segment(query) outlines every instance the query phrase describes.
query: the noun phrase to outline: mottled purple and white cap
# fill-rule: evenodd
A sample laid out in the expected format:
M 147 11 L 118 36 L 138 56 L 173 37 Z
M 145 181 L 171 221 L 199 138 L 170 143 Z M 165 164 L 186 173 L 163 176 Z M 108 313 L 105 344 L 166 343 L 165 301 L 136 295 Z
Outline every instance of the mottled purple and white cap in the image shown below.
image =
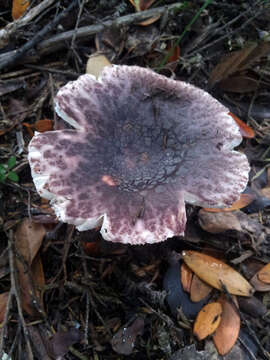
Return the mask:
M 55 99 L 55 108 L 59 116 L 74 128 L 35 134 L 29 146 L 29 159 L 34 183 L 40 195 L 50 200 L 55 213 L 62 222 L 73 224 L 81 231 L 100 227 L 103 238 L 110 241 L 132 244 L 156 243 L 176 235 L 183 235 L 186 222 L 185 202 L 206 207 L 228 207 L 239 198 L 248 181 L 249 165 L 245 155 L 233 150 L 242 140 L 238 127 L 226 108 L 206 92 L 184 82 L 171 80 L 148 69 L 132 66 L 106 66 L 98 79 L 91 75 L 83 75 L 76 81 L 70 82 L 60 89 Z

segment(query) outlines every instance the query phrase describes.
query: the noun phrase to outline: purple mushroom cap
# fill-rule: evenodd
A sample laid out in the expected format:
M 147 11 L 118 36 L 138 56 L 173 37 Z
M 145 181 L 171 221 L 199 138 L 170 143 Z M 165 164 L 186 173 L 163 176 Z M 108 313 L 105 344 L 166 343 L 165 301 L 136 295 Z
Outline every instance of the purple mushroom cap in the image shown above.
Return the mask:
M 81 231 L 100 227 L 103 238 L 110 241 L 133 244 L 156 243 L 176 235 L 183 235 L 186 222 L 185 202 L 206 207 L 228 207 L 239 198 L 248 181 L 249 165 L 245 155 L 232 149 L 242 141 L 239 129 L 226 108 L 205 91 L 184 82 L 171 80 L 148 69 L 135 66 L 114 66 L 105 67 L 98 79 L 91 75 L 84 75 L 60 89 L 55 99 L 55 109 L 59 116 L 73 127 L 72 129 L 58 130 L 35 134 L 29 146 L 29 159 L 34 183 L 40 195 L 50 200 L 55 213 L 61 221 L 76 225 L 77 229 Z

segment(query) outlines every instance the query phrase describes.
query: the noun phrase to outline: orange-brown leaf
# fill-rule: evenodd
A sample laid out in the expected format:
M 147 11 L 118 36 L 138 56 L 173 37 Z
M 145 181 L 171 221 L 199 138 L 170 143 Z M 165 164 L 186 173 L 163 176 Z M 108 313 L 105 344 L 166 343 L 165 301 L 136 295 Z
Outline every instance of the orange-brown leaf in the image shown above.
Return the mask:
M 184 263 L 181 266 L 181 283 L 184 290 L 185 291 L 189 293 L 190 291 L 193 274 L 193 273 L 189 267 Z
M 223 284 L 229 293 L 236 295 L 246 296 L 250 296 L 253 294 L 254 290 L 247 280 L 239 273 L 231 267 L 220 260 L 208 255 L 194 251 L 183 251 L 182 256 L 184 261 L 194 272 L 194 273 L 204 281 L 216 289 L 223 290 Z
M 229 112 L 229 115 L 234 119 L 238 126 L 240 130 L 242 136 L 246 138 L 254 138 L 255 134 L 253 129 L 250 127 L 244 122 L 235 115 L 233 113 Z
M 267 284 L 270 284 L 270 263 L 269 263 L 263 267 L 257 274 L 259 280 Z
M 159 20 L 160 16 L 161 15 L 156 15 L 158 16 L 155 16 L 146 20 L 142 21 L 143 22 L 138 23 L 138 25 L 145 26 L 146 26 L 150 25 L 158 20 Z
M 38 132 L 43 132 L 53 130 L 53 124 L 52 120 L 48 119 L 43 119 L 35 122 L 34 127 Z
M 222 307 L 222 316 L 220 324 L 213 336 L 213 340 L 218 351 L 220 355 L 225 355 L 231 350 L 235 343 L 238 337 L 240 329 L 240 317 L 234 305 L 227 301 L 226 296 L 221 296 L 218 300 Z M 232 297 L 236 305 L 237 301 L 236 297 Z
M 206 283 L 202 280 L 195 274 L 194 275 L 192 279 L 190 291 L 190 297 L 191 301 L 196 302 L 198 302 L 204 299 L 209 295 L 213 288 Z
M 221 320 L 222 308 L 221 304 L 217 302 L 213 302 L 204 306 L 197 316 L 197 317 L 194 324 L 193 332 L 196 337 L 200 340 L 202 340 L 213 333 L 218 327 L 220 323 Z
M 12 9 L 12 16 L 13 20 L 15 20 L 21 17 L 25 12 L 29 6 L 30 4 L 30 2 L 26 0 L 13 0 Z
M 232 207 L 224 208 L 204 208 L 205 211 L 212 212 L 229 212 L 233 211 L 238 210 L 247 206 L 255 199 L 255 196 L 252 194 L 241 194 L 240 197 L 240 199 L 234 202 L 231 206 Z

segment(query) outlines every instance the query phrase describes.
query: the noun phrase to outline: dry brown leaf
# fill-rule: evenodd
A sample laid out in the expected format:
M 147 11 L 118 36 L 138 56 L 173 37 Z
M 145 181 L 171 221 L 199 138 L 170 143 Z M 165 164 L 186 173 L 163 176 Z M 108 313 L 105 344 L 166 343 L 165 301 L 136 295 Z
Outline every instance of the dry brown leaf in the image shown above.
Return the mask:
M 227 78 L 231 75 L 237 72 L 242 71 L 250 67 L 254 63 L 262 57 L 268 54 L 270 50 L 270 42 L 264 42 L 258 44 L 253 44 L 242 49 L 231 53 L 222 58 L 221 60 L 212 71 L 210 75 L 209 82 L 210 85 L 213 86 L 222 80 Z
M 31 222 L 28 218 L 25 218 L 19 225 L 15 233 L 15 244 L 17 252 L 23 257 L 27 264 L 31 265 L 32 262 L 41 246 L 44 237 L 46 233 L 46 229 L 42 224 L 36 223 Z
M 34 316 L 38 313 L 33 305 L 33 299 L 38 301 L 41 307 L 42 305 L 42 297 L 41 293 L 38 289 L 43 286 L 44 286 L 45 282 L 42 263 L 39 255 L 37 255 L 46 232 L 44 225 L 32 222 L 26 217 L 18 227 L 15 233 L 15 246 L 19 256 L 16 262 L 17 268 L 18 269 L 21 292 L 23 309 L 31 316 Z M 22 256 L 23 261 L 19 260 Z
M 242 229 L 241 225 L 238 219 L 234 213 L 226 212 L 208 212 L 208 209 L 201 209 L 198 214 L 198 217 L 199 223 L 202 229 L 210 233 L 216 234 L 219 233 L 229 230 L 235 230 L 240 232 Z
M 190 291 L 190 297 L 191 301 L 196 302 L 198 302 L 204 299 L 209 295 L 213 288 L 206 283 L 202 280 L 195 274 L 194 275 L 192 279 Z
M 244 138 L 254 138 L 255 134 L 253 129 L 250 127 L 244 122 L 235 115 L 233 113 L 229 112 L 229 114 L 235 121 L 239 127 L 241 134 Z M 248 194 L 241 194 L 240 200 L 243 201 L 243 195 L 250 195 Z M 247 201 L 248 201 L 248 196 L 247 199 L 246 197 Z M 250 197 L 251 199 L 252 202 L 252 197 Z
M 24 311 L 31 316 L 40 315 L 36 308 L 33 304 L 33 300 L 35 301 L 37 306 L 43 308 L 42 289 L 45 284 L 45 279 L 42 262 L 40 257 L 38 254 L 33 261 L 30 269 L 25 270 L 25 269 L 22 263 L 18 261 L 17 266 L 19 274 L 19 278 L 21 291 L 22 305 Z
M 202 340 L 213 333 L 218 327 L 220 323 L 221 320 L 222 308 L 221 304 L 217 302 L 213 302 L 204 306 L 197 316 L 194 325 L 193 332 L 196 337 L 200 340 Z
M 97 78 L 98 78 L 104 68 L 104 67 L 112 65 L 105 55 L 98 53 L 91 56 L 90 56 L 87 62 L 86 69 L 86 73 L 94 76 Z
M 253 294 L 254 290 L 245 278 L 239 273 L 231 267 L 220 260 L 208 255 L 194 251 L 183 251 L 182 256 L 184 261 L 194 272 L 194 273 L 204 281 L 216 289 L 223 290 L 223 284 L 229 293 L 236 295 L 246 296 L 250 296 Z
M 247 206 L 255 199 L 255 196 L 252 194 L 241 194 L 240 197 L 240 199 L 236 201 L 228 208 L 204 208 L 205 211 L 210 212 L 216 212 L 214 213 L 221 212 L 229 212 L 233 211 L 238 210 Z
M 250 282 L 256 291 L 265 292 L 270 291 L 270 284 L 263 282 L 259 279 L 258 278 L 257 274 L 255 274 L 250 280 Z
M 259 280 L 267 284 L 270 284 L 270 263 L 269 263 L 263 267 L 257 274 Z
M 185 291 L 189 293 L 190 291 L 193 274 L 193 273 L 189 267 L 184 263 L 182 263 L 181 268 L 181 283 L 184 290 Z
M 4 319 L 6 311 L 9 295 L 9 292 L 5 292 L 0 294 L 0 325 L 4 320 Z
M 29 6 L 30 4 L 30 2 L 26 0 L 13 0 L 12 9 L 12 16 L 13 20 L 15 20 L 21 17 L 25 12 Z
M 245 93 L 255 91 L 258 87 L 259 82 L 255 79 L 244 75 L 240 75 L 238 76 L 234 76 L 224 79 L 219 82 L 219 86 L 222 90 L 230 92 L 239 93 Z
M 222 316 L 220 324 L 213 336 L 213 340 L 218 351 L 220 355 L 224 355 L 228 353 L 232 348 L 237 340 L 239 334 L 241 322 L 240 317 L 236 309 L 236 305 L 235 306 L 229 302 L 227 300 L 223 294 L 218 300 L 222 307 Z M 236 297 L 233 297 L 235 304 L 237 304 L 237 301 Z

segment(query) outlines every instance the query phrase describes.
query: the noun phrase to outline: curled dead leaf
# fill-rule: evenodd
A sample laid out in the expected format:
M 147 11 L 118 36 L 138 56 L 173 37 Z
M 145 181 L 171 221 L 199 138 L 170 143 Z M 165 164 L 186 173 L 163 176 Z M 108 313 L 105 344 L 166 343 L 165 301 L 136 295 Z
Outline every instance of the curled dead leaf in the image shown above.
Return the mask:
M 33 300 L 37 300 L 42 308 L 42 297 L 40 289 L 45 283 L 45 279 L 41 259 L 38 253 L 39 250 L 46 232 L 44 225 L 32 222 L 26 217 L 18 227 L 15 233 L 15 244 L 16 250 L 19 255 L 16 264 L 18 270 L 21 289 L 22 303 L 23 309 L 31 316 L 35 316 L 37 313 L 36 308 L 33 307 Z
M 182 263 L 180 273 L 181 271 L 181 283 L 184 290 L 185 291 L 189 293 L 190 291 L 193 274 L 193 273 L 189 267 L 184 263 Z
M 231 267 L 220 260 L 208 255 L 194 251 L 183 251 L 182 256 L 185 263 L 192 269 L 195 274 L 208 284 L 217 289 L 222 290 L 224 285 L 228 292 L 235 295 L 247 296 L 251 296 L 253 294 L 254 290 L 247 280 L 239 273 Z
M 231 304 L 225 297 L 223 294 L 218 300 L 222 307 L 222 316 L 220 324 L 213 336 L 213 340 L 218 351 L 220 355 L 224 355 L 228 353 L 232 348 L 236 342 L 239 334 L 241 322 L 240 317 L 236 309 L 237 304 L 237 300 L 235 296 L 233 298 L 235 305 Z
M 210 212 L 229 212 L 233 211 L 238 210 L 247 206 L 255 199 L 255 195 L 253 194 L 241 194 L 240 197 L 240 199 L 234 202 L 230 207 L 226 208 L 204 208 L 205 211 Z
M 197 316 L 194 325 L 193 332 L 196 337 L 200 340 L 204 339 L 215 332 L 219 325 L 221 320 L 222 308 L 221 304 L 217 302 L 213 302 L 204 306 Z
M 232 113 L 231 112 L 227 113 L 234 119 L 238 126 L 240 130 L 242 136 L 246 138 L 254 138 L 255 134 L 253 129 L 250 127 L 238 117 Z M 241 195 L 252 195 L 250 194 L 241 194 L 240 200 L 244 202 L 245 202 L 245 198 L 247 202 L 248 201 L 248 197 Z
M 196 275 L 194 274 L 192 279 L 190 291 L 190 297 L 191 301 L 196 302 L 198 302 L 204 299 L 209 295 L 213 288 L 206 283 L 202 280 Z
M 198 214 L 198 217 L 199 223 L 202 229 L 210 233 L 216 234 L 219 233 L 229 230 L 235 230 L 240 232 L 242 229 L 241 225 L 238 219 L 235 214 L 228 212 L 208 212 L 208 209 L 201 209 Z
M 263 282 L 263 283 L 270 284 L 270 263 L 269 263 L 263 267 L 257 274 L 259 280 Z
M 257 274 L 255 274 L 250 281 L 250 282 L 256 291 L 262 292 L 266 292 L 270 291 L 270 284 L 265 283 L 258 279 Z

